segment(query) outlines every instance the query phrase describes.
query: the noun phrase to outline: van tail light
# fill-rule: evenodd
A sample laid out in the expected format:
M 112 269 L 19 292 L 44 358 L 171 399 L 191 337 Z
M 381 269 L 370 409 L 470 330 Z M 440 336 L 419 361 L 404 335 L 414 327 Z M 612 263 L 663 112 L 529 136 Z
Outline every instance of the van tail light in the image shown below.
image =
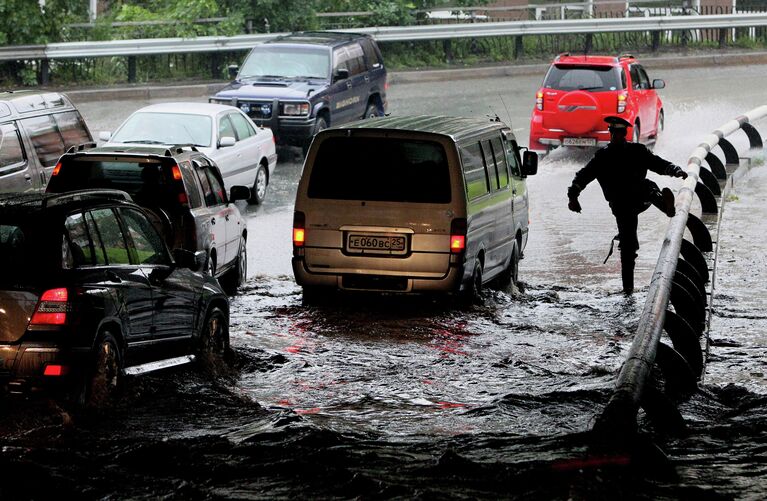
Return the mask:
M 453 254 L 460 254 L 465 250 L 466 244 L 467 220 L 462 218 L 458 218 L 451 221 L 450 240 L 450 252 Z
M 305 213 L 298 211 L 294 212 L 293 231 L 293 244 L 295 248 L 303 247 L 305 242 Z
M 626 93 L 620 93 L 617 97 L 617 113 L 622 113 L 625 111 L 626 107 L 626 103 L 627 97 Z
M 542 91 L 538 91 L 536 95 L 536 109 L 540 111 L 544 110 L 543 109 L 543 93 Z
M 68 307 L 68 292 L 66 288 L 58 288 L 45 291 L 41 296 L 34 313 L 30 321 L 30 325 L 63 325 L 66 323 Z
M 57 176 L 59 173 L 61 169 L 62 165 L 63 164 L 59 161 L 54 168 L 51 175 L 53 176 Z

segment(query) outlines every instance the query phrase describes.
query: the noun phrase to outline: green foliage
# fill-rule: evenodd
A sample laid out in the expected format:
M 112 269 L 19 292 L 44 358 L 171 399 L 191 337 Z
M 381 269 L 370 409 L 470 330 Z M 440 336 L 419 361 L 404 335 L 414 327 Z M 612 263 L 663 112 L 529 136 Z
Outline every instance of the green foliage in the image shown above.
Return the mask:
M 43 10 L 37 0 L 1 0 L 0 5 L 0 45 L 10 45 L 43 44 L 49 42 L 63 41 L 67 39 L 67 32 L 63 27 L 67 24 L 78 20 L 83 21 L 87 15 L 87 3 L 80 0 L 47 0 Z

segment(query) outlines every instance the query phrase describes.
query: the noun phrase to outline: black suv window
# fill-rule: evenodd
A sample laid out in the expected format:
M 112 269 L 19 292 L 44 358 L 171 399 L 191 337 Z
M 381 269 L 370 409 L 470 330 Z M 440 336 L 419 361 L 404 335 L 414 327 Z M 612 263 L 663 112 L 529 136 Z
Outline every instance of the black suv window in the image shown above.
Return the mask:
M 0 125 L 0 176 L 21 170 L 25 162 L 24 153 L 18 132 L 14 126 L 10 124 Z
M 64 246 L 63 263 L 63 268 L 70 268 L 95 264 L 94 258 L 95 254 L 94 245 L 83 214 L 79 213 L 69 215 L 65 221 L 66 236 L 65 239 L 67 245 Z M 103 263 L 103 252 L 101 255 Z
M 365 71 L 364 54 L 360 45 L 356 43 L 334 49 L 334 70 L 346 68 L 351 76 Z
M 89 212 L 95 223 L 97 233 L 103 250 L 107 257 L 107 264 L 115 264 L 126 265 L 131 263 L 126 243 L 115 214 L 112 209 L 99 209 Z
M 309 198 L 424 203 L 449 203 L 451 199 L 450 176 L 445 153 L 443 146 L 437 142 L 381 138 L 349 137 L 331 137 L 322 142 L 310 175 L 308 194 Z M 365 162 L 360 163 L 360 158 L 366 158 Z M 375 150 L 376 155 L 368 155 Z
M 371 39 L 361 39 L 360 42 L 367 60 L 368 65 L 368 69 L 373 68 L 377 68 L 381 66 L 381 61 L 377 50 L 373 43 Z
M 596 92 L 603 91 L 612 91 L 623 88 L 621 85 L 620 76 L 617 68 L 610 66 L 587 66 L 565 65 L 553 65 L 549 70 L 545 78 L 543 86 L 547 88 L 566 91 L 579 90 L 584 90 Z
M 220 182 L 216 176 L 209 167 L 204 167 L 197 170 L 203 191 L 203 195 L 206 206 L 213 206 L 225 203 L 224 191 Z
M 169 264 L 169 260 L 162 239 L 143 214 L 134 209 L 119 209 L 128 234 L 133 244 L 131 248 L 131 260 L 133 264 Z

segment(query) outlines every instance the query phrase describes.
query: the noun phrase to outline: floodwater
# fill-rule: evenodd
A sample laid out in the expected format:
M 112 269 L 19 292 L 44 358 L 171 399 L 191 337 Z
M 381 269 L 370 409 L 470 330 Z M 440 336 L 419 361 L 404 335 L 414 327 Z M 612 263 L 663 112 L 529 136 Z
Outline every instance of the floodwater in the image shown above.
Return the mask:
M 1 400 L 0 425 L 0 498 L 185 499 L 339 498 L 494 499 L 767 499 L 766 341 L 764 228 L 767 167 L 757 166 L 737 182 L 726 204 L 720 234 L 708 362 L 699 392 L 679 406 L 688 426 L 685 435 L 668 435 L 663 427 L 640 416 L 641 439 L 624 450 L 595 448 L 588 431 L 606 402 L 633 337 L 665 227 L 663 215 L 649 211 L 641 216 L 636 295 L 628 298 L 621 294 L 617 256 L 602 265 L 615 225 L 595 185 L 583 193 L 583 215 L 566 211 L 565 190 L 575 171 L 589 158 L 584 152 L 554 152 L 529 181 L 531 197 L 531 237 L 520 268 L 520 288 L 485 291 L 479 304 L 462 308 L 449 301 L 375 296 L 335 295 L 314 306 L 304 306 L 290 271 L 290 229 L 295 182 L 301 171 L 300 161 L 287 158 L 278 167 L 266 205 L 249 209 L 249 283 L 231 302 L 232 363 L 212 371 L 191 367 L 129 380 L 118 406 L 98 412 L 70 413 L 46 398 Z M 705 106 L 696 80 L 689 100 L 672 92 L 667 102 L 668 129 L 655 151 L 682 165 L 703 134 L 754 106 L 728 101 Z M 402 104 L 433 91 L 435 84 L 392 87 L 392 102 L 400 91 Z M 463 82 L 469 101 L 497 84 L 496 79 Z M 677 188 L 678 180 L 658 177 L 659 182 Z M 750 82 L 751 69 L 744 69 L 741 81 Z

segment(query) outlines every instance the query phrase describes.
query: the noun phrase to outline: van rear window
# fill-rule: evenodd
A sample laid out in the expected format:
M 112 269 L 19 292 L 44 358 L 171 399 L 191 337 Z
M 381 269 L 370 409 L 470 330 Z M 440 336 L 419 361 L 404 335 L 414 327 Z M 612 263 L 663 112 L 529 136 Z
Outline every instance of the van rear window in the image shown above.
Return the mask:
M 311 173 L 308 189 L 308 198 L 421 203 L 450 203 L 451 197 L 450 174 L 445 151 L 441 144 L 433 141 L 406 140 L 399 138 L 377 137 L 331 137 L 322 142 Z

